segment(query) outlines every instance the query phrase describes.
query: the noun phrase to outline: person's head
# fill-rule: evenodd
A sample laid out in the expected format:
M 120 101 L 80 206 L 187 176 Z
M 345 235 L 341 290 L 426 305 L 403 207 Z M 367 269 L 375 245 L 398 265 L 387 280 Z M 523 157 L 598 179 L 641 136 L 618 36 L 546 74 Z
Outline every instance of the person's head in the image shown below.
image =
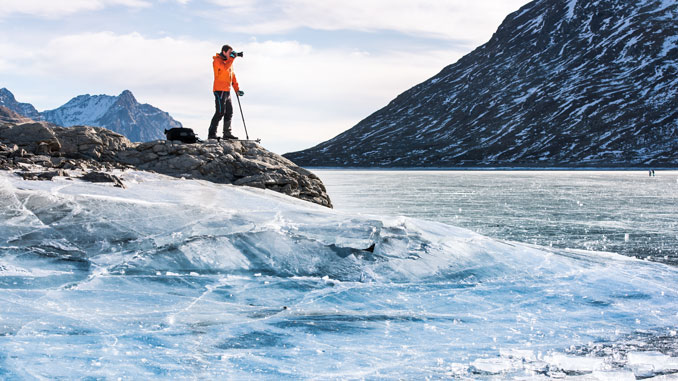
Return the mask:
M 232 47 L 229 45 L 224 45 L 223 44 L 221 53 L 224 57 L 228 57 L 230 54 L 232 50 Z

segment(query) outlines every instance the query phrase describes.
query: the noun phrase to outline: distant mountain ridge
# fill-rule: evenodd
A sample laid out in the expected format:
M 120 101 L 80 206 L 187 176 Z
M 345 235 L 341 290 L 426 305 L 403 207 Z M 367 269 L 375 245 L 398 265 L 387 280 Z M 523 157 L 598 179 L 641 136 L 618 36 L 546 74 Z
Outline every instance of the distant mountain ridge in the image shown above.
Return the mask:
M 130 90 L 124 90 L 119 96 L 101 95 L 78 95 L 59 108 L 38 113 L 31 104 L 17 102 L 11 92 L 3 87 L 0 91 L 0 104 L 20 114 L 35 120 L 44 120 L 60 126 L 68 127 L 78 125 L 86 125 L 98 127 L 103 127 L 123 135 L 132 141 L 141 142 L 165 139 L 164 130 L 175 127 L 182 127 L 181 123 L 172 118 L 168 113 L 148 104 L 140 104 Z
M 61 126 L 71 126 L 80 124 L 91 125 L 104 115 L 117 99 L 117 97 L 106 95 L 87 95 L 80 95 L 70 100 L 65 104 L 56 109 L 43 111 L 41 114 L 49 121 Z
M 6 107 L 10 110 L 15 112 L 20 115 L 30 118 L 34 120 L 40 120 L 40 115 L 38 111 L 31 104 L 27 103 L 22 103 L 17 101 L 14 96 L 8 89 L 4 88 L 0 88 L 0 106 Z
M 394 167 L 517 166 L 672 166 L 678 164 L 678 17 L 678 2 L 663 0 L 535 0 L 508 16 L 488 42 L 442 70 L 439 74 L 401 94 L 387 105 L 338 136 L 309 149 L 283 155 L 302 166 Z

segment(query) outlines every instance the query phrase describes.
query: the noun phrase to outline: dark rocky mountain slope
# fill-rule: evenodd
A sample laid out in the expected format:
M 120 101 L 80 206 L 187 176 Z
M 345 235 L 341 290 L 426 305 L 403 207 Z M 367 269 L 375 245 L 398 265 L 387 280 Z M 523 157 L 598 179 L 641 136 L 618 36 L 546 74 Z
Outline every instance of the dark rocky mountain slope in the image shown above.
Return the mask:
M 404 92 L 386 106 L 343 133 L 310 149 L 284 155 L 301 166 L 399 167 L 420 166 L 580 166 L 584 167 L 623 166 L 672 166 L 678 163 L 678 4 L 673 0 L 535 0 L 507 17 L 489 41 L 430 79 Z
M 41 120 L 40 115 L 33 105 L 26 103 L 18 102 L 13 95 L 8 89 L 4 88 L 0 88 L 0 105 L 18 114 L 34 120 Z

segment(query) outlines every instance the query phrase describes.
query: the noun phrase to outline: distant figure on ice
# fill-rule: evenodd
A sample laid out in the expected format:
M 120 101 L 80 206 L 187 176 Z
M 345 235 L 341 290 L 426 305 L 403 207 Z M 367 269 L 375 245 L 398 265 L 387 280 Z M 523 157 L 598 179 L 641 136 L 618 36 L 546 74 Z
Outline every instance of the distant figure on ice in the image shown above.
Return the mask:
M 231 133 L 231 122 L 233 114 L 233 109 L 230 91 L 232 86 L 239 96 L 244 96 L 244 92 L 240 90 L 235 74 L 232 67 L 235 59 L 243 56 L 243 52 L 234 52 L 232 48 L 228 45 L 224 45 L 220 53 L 216 54 L 213 58 L 214 82 L 213 87 L 213 91 L 215 98 L 215 113 L 212 119 L 208 132 L 208 139 L 217 139 L 217 127 L 219 122 L 223 117 L 223 139 L 239 139 Z

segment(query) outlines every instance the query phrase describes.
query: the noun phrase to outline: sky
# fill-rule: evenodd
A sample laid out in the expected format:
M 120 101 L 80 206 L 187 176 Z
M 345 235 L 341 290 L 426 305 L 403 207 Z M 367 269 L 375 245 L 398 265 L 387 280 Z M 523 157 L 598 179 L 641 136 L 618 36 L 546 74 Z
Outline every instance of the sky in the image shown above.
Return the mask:
M 170 113 L 173 117 L 205 139 L 214 108 L 212 58 L 226 43 L 245 54 L 234 63 L 236 76 L 245 94 L 240 100 L 250 138 L 261 138 L 263 147 L 280 154 L 309 148 L 349 129 L 411 87 L 428 79 L 472 50 L 488 41 L 506 16 L 529 2 L 525 0 L 99 0 L 0 0 L 0 86 L 9 89 L 19 101 L 31 103 L 40 111 L 55 109 L 80 94 L 119 95 L 123 90 L 130 89 L 140 103 L 147 103 Z M 241 115 L 234 98 L 233 133 L 245 137 Z

